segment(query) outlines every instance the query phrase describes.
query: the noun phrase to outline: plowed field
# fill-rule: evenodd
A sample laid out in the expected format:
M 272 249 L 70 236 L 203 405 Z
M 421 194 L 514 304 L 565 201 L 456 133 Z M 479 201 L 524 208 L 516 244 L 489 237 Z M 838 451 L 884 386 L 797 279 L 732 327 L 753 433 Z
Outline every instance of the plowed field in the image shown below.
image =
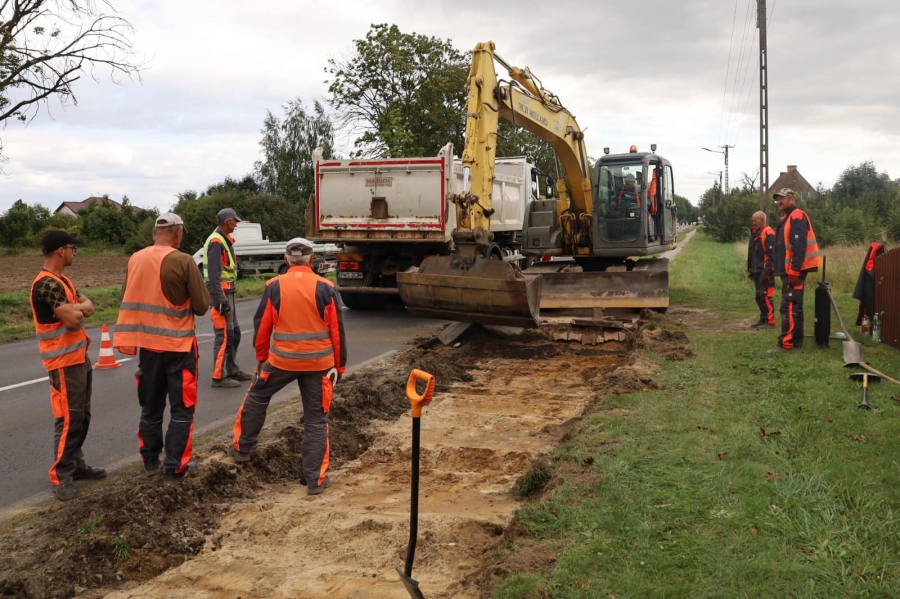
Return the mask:
M 76 256 L 73 265 L 65 270 L 65 274 L 71 278 L 79 289 L 84 289 L 122 284 L 129 256 Z M 35 277 L 42 267 L 44 260 L 43 256 L 2 256 L 0 262 L 0 294 L 28 290 Z

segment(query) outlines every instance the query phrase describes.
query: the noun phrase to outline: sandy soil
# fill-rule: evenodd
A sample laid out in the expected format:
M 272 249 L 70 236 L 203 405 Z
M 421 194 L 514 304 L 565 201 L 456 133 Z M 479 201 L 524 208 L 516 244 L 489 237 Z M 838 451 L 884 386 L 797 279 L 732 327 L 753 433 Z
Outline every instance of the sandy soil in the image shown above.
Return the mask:
M 24 597 L 199 598 L 408 597 L 395 568 L 403 566 L 409 531 L 409 483 L 412 423 L 402 386 L 412 367 L 436 373 L 440 386 L 422 419 L 422 460 L 418 543 L 413 572 L 427 598 L 483 598 L 504 572 L 527 569 L 550 572 L 557 557 L 535 547 L 513 516 L 521 501 L 512 489 L 571 434 L 586 411 L 598 408 L 603 396 L 656 388 L 652 376 L 658 366 L 633 349 L 649 348 L 655 355 L 678 361 L 691 355 L 684 332 L 666 327 L 666 318 L 656 316 L 625 341 L 587 347 L 572 342 L 552 342 L 552 331 L 530 332 L 510 341 L 477 330 L 456 349 L 433 344 L 396 355 L 391 361 L 352 376 L 340 384 L 332 412 L 333 486 L 318 497 L 308 497 L 300 479 L 298 407 L 295 403 L 270 415 L 253 461 L 239 466 L 224 455 L 224 437 L 196 453 L 199 466 L 182 487 L 166 487 L 135 474 L 115 479 L 65 505 L 52 505 L 25 525 L 10 527 L 0 541 L 0 596 Z M 556 477 L 598 476 L 587 467 L 582 471 L 555 472 Z
M 66 269 L 66 273 L 75 283 L 79 289 L 84 289 L 121 284 L 124 278 L 129 256 L 76 256 L 72 266 Z M 17 291 L 28 290 L 35 277 L 42 267 L 44 260 L 42 256 L 0 256 L 0 294 Z

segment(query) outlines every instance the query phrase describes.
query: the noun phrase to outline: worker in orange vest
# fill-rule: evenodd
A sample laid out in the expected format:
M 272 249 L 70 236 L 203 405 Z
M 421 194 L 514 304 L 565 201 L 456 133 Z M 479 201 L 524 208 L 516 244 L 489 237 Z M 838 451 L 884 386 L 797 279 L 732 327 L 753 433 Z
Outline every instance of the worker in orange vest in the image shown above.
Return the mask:
M 270 280 L 267 284 L 254 319 L 254 343 L 257 359 L 256 375 L 237 414 L 232 442 L 227 452 L 237 462 L 248 462 L 265 420 L 271 397 L 288 384 L 296 380 L 300 389 L 303 408 L 304 430 L 301 448 L 301 460 L 308 494 L 317 495 L 330 486 L 331 480 L 327 473 L 329 462 L 328 414 L 332 398 L 333 386 L 345 371 L 347 351 L 341 311 L 340 297 L 333 283 L 312 272 L 313 244 L 304 238 L 294 238 L 286 244 L 285 260 L 290 268 L 286 273 Z
M 84 330 L 83 321 L 95 312 L 91 301 L 77 290 L 73 282 L 62 271 L 73 263 L 77 244 L 83 243 L 83 239 L 75 238 L 65 231 L 53 230 L 46 233 L 40 246 L 45 257 L 43 268 L 31 285 L 30 300 L 40 355 L 51 382 L 51 405 L 55 421 L 54 447 L 55 460 L 49 471 L 49 478 L 54 487 L 54 494 L 61 502 L 73 499 L 77 494 L 72 480 L 105 478 L 105 469 L 88 466 L 84 459 L 82 447 L 88 433 L 91 417 L 92 368 L 87 356 L 90 339 Z
M 210 298 L 198 269 L 189 255 L 178 251 L 184 232 L 184 222 L 177 214 L 167 213 L 157 217 L 153 231 L 154 244 L 132 255 L 128 263 L 113 345 L 122 353 L 135 355 L 139 347 L 139 368 L 136 375 L 137 391 L 141 412 L 138 430 L 139 450 L 146 474 L 153 476 L 164 471 L 166 483 L 180 484 L 185 476 L 192 453 L 193 420 L 197 398 L 198 348 L 195 333 L 195 317 L 207 313 Z M 167 395 L 170 406 L 170 420 L 167 432 L 163 437 L 163 422 Z M 160 464 L 160 452 L 165 452 L 165 461 Z
M 752 216 L 751 236 L 748 249 L 748 276 L 754 280 L 755 288 L 755 299 L 760 311 L 760 319 L 750 327 L 754 329 L 763 329 L 774 328 L 776 323 L 774 315 L 773 299 L 774 295 L 774 262 L 772 258 L 775 231 L 767 225 L 767 215 L 761 211 L 757 211 Z
M 782 331 L 776 346 L 767 352 L 781 352 L 802 347 L 804 335 L 803 308 L 804 287 L 807 274 L 818 270 L 820 255 L 812 225 L 806 213 L 795 206 L 795 192 L 788 188 L 782 188 L 773 195 L 774 199 L 782 215 L 775 232 L 775 242 L 773 252 L 775 263 L 775 275 L 782 278 L 782 299 L 780 309 L 782 324 Z

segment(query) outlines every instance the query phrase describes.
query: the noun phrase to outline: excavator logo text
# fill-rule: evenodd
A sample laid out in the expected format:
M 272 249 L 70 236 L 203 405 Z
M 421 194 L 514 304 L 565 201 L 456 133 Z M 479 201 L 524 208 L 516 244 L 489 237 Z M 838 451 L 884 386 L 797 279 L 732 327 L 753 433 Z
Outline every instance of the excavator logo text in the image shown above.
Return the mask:
M 530 108 L 525 105 L 524 103 L 520 102 L 518 106 L 520 112 L 528 116 L 535 121 L 546 127 L 550 124 L 547 118 Z

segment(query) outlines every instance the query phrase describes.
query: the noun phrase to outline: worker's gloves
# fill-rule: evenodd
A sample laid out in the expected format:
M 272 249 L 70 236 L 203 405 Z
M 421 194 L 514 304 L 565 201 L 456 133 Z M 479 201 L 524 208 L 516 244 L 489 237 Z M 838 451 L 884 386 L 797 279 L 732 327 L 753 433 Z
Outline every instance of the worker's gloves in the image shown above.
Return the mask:
M 793 287 L 794 286 L 798 285 L 799 281 L 799 275 L 795 275 L 789 274 L 787 278 L 788 280 L 788 284 Z
M 226 301 L 218 306 L 217 309 L 221 316 L 226 317 L 232 310 L 231 305 Z

